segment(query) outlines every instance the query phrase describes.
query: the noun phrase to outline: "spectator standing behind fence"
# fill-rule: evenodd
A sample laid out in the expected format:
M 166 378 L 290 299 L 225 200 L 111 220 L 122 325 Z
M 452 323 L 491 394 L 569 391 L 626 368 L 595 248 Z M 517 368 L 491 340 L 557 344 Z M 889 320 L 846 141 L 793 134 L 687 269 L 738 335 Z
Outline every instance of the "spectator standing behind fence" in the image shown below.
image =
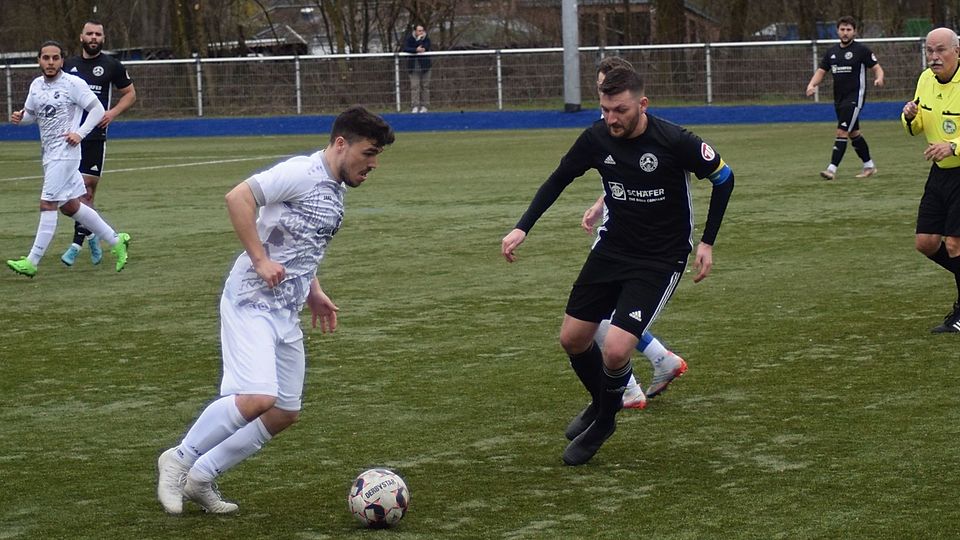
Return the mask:
M 884 86 L 884 73 L 874 53 L 866 46 L 854 41 L 857 29 L 856 19 L 845 15 L 837 21 L 837 32 L 841 42 L 828 49 L 808 84 L 806 91 L 807 96 L 812 96 L 828 71 L 833 73 L 835 110 L 838 121 L 835 140 L 830 163 L 819 175 L 826 180 L 833 180 L 845 152 L 848 138 L 863 163 L 862 171 L 855 176 L 858 178 L 866 178 L 875 175 L 877 170 L 870 156 L 869 148 L 859 129 L 859 116 L 865 102 L 866 84 L 866 70 L 870 69 L 874 74 L 874 86 Z
M 411 92 L 412 113 L 426 113 L 429 102 L 429 91 L 431 72 L 431 59 L 428 55 L 422 54 L 431 51 L 431 41 L 422 25 L 416 25 L 414 31 L 407 37 L 402 51 L 414 55 L 407 58 Z

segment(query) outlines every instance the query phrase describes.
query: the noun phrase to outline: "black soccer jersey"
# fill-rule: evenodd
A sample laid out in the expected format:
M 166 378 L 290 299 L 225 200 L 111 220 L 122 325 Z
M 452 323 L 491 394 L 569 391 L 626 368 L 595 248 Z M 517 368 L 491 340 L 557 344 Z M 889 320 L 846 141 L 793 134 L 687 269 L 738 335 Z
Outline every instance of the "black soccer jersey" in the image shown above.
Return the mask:
M 876 57 L 870 49 L 857 41 L 853 41 L 846 47 L 841 47 L 839 43 L 831 47 L 822 58 L 819 68 L 831 73 L 833 77 L 834 99 L 836 103 L 851 101 L 862 105 L 867 86 L 866 81 L 866 69 L 871 68 L 878 63 Z
M 542 214 L 556 199 L 564 188 L 591 168 L 598 170 L 602 178 L 607 215 L 593 249 L 619 259 L 656 261 L 668 265 L 683 265 L 692 248 L 693 218 L 692 197 L 688 170 L 702 180 L 720 167 L 721 159 L 718 153 L 698 136 L 677 125 L 647 114 L 648 124 L 643 134 L 633 139 L 614 138 L 610 135 L 604 121 L 598 121 L 584 131 L 562 159 L 558 167 L 544 184 L 516 227 L 528 231 Z
M 128 73 L 120 61 L 102 52 L 93 58 L 87 59 L 80 56 L 75 56 L 65 60 L 63 70 L 68 73 L 81 77 L 99 99 L 105 110 L 110 109 L 112 86 L 120 89 L 125 88 L 133 82 Z M 86 140 L 106 139 L 106 130 L 97 127 L 86 138 Z M 86 111 L 83 116 L 85 120 Z

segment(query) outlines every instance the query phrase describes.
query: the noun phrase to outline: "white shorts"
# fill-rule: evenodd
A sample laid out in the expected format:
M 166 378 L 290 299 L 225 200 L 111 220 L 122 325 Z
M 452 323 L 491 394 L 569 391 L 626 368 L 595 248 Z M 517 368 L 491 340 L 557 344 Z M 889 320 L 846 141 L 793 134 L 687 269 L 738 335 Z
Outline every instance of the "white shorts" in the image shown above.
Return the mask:
M 75 160 L 55 160 L 44 164 L 44 180 L 40 200 L 51 202 L 58 202 L 60 206 L 69 201 L 83 196 L 87 191 L 82 177 L 79 171 L 79 159 Z
M 302 395 L 305 372 L 305 357 L 302 331 L 300 327 L 299 314 L 293 310 L 266 310 L 251 306 L 238 307 L 223 294 L 221 298 L 220 307 L 223 372 L 220 395 L 257 394 L 276 396 L 276 408 L 291 411 L 300 411 L 302 404 Z

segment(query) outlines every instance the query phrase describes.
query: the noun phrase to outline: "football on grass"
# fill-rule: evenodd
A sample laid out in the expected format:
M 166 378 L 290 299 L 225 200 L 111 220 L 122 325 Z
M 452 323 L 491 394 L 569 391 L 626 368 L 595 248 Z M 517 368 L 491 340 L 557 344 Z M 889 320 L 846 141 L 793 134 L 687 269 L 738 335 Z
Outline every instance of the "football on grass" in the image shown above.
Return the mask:
M 410 501 L 410 496 L 407 486 L 401 477 L 392 471 L 381 468 L 367 470 L 359 474 L 353 483 L 347 496 L 349 508 L 354 517 L 367 528 L 382 528 L 394 526 L 402 519 L 406 512 Z

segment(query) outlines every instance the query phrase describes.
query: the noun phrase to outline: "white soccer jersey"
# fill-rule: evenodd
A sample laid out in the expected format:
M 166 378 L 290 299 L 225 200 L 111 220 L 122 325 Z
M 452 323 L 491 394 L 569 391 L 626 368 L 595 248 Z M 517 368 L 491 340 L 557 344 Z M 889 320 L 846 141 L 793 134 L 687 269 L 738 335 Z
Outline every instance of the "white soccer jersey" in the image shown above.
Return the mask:
M 258 276 L 247 253 L 243 252 L 237 259 L 226 281 L 224 294 L 239 306 L 251 305 L 263 309 L 287 308 L 299 311 L 305 302 L 310 286 L 330 240 L 340 227 L 343 218 L 345 186 L 331 174 L 322 151 L 307 156 L 293 157 L 247 179 L 260 208 L 257 223 L 258 234 L 268 258 L 285 266 L 285 279 L 272 289 Z
M 37 77 L 31 84 L 24 108 L 35 117 L 40 131 L 43 164 L 56 160 L 79 160 L 81 156 L 80 145 L 70 146 L 65 137 L 67 133 L 78 131 L 83 111 L 97 101 L 97 97 L 83 80 L 76 76 L 61 72 L 57 78 L 49 83 L 44 76 Z

